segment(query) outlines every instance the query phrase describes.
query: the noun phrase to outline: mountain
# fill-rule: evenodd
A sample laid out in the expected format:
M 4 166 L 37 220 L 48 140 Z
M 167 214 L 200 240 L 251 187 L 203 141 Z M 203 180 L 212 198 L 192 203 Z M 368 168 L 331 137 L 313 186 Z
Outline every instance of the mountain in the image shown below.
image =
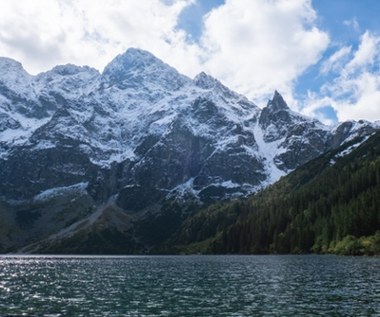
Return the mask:
M 350 255 L 365 254 L 369 255 L 380 254 L 380 131 L 371 136 L 358 137 L 334 150 L 328 152 L 309 162 L 249 199 L 213 205 L 188 218 L 166 245 L 166 252 L 244 253 L 334 253 Z
M 191 80 L 148 52 L 137 49 L 129 49 L 108 64 L 102 73 L 87 66 L 63 65 L 36 76 L 29 75 L 18 62 L 0 57 L 0 180 L 0 246 L 4 253 L 38 241 L 66 241 L 80 237 L 80 241 L 88 240 L 88 246 L 77 250 L 74 243 L 55 251 L 68 250 L 75 252 L 143 252 L 166 241 L 185 219 L 201 207 L 216 201 L 245 196 L 257 192 L 308 161 L 358 136 L 369 135 L 380 125 L 364 121 L 343 123 L 333 128 L 292 111 L 277 91 L 262 110 L 245 97 L 234 92 L 209 75 L 201 73 Z M 125 241 L 113 249 L 109 241 Z

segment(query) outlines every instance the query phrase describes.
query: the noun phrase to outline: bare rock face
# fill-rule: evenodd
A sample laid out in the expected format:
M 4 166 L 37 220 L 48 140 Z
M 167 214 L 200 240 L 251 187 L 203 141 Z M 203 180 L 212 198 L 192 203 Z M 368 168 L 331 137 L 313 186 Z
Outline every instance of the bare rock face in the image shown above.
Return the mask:
M 92 68 L 69 65 L 58 66 L 47 72 L 34 76 L 28 75 L 19 62 L 0 57 L 0 214 L 4 220 L 0 224 L 0 247 L 4 250 L 13 250 L 33 241 L 48 239 L 62 230 L 67 230 L 53 239 L 85 235 L 80 228 L 94 228 L 96 213 L 103 214 L 101 224 L 109 217 L 128 222 L 123 226 L 110 228 L 123 236 L 136 249 L 154 240 L 146 228 L 157 228 L 162 239 L 182 220 L 190 205 L 201 205 L 220 200 L 248 195 L 274 182 L 280 177 L 308 161 L 358 135 L 370 135 L 378 126 L 368 122 L 345 122 L 335 128 L 326 127 L 316 120 L 292 112 L 278 91 L 262 110 L 243 96 L 232 91 L 207 74 L 201 73 L 192 80 L 147 52 L 131 48 L 114 59 L 101 74 Z M 163 219 L 171 224 L 171 228 L 163 226 Z M 75 226 L 76 220 L 83 224 Z

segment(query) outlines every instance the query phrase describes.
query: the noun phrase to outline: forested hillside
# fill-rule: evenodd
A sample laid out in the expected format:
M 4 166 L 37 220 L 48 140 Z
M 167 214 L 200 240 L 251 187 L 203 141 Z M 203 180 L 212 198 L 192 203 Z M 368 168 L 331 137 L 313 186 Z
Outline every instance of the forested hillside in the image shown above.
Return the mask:
M 362 138 L 353 141 L 308 163 L 252 198 L 211 206 L 186 221 L 176 239 L 172 243 L 176 245 L 174 252 L 242 253 L 306 253 L 310 252 L 346 254 L 380 254 L 380 131 L 367 140 Z

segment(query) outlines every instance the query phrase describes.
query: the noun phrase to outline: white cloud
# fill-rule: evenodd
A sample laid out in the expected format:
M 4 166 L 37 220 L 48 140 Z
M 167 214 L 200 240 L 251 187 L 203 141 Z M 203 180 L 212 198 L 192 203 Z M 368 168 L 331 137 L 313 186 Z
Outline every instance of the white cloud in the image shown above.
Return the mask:
M 376 37 L 369 32 L 367 30 L 362 36 L 360 45 L 358 49 L 355 53 L 354 58 L 348 63 L 346 67 L 346 71 L 350 72 L 354 71 L 363 67 L 372 66 L 375 61 L 378 57 L 379 51 L 380 38 Z
M 59 8 L 56 2 L 48 1 L 40 1 L 38 6 L 35 2 L 21 1 L 0 1 L 0 49 L 1 55 L 5 55 L 23 61 L 31 67 L 38 69 L 47 63 L 51 63 L 62 58 L 62 53 L 59 47 L 60 43 L 65 41 L 65 36 L 55 18 L 59 15 Z
M 331 107 L 332 100 L 328 97 L 322 97 L 314 92 L 310 91 L 308 91 L 307 100 L 302 109 L 302 113 L 307 116 L 315 118 L 327 125 L 332 125 L 335 123 L 333 119 L 329 116 L 328 116 L 322 111 L 321 110 L 327 107 Z
M 205 53 L 205 61 L 204 65 L 207 71 L 219 78 L 229 86 L 253 98 L 266 96 L 278 88 L 288 99 L 292 94 L 292 86 L 296 78 L 308 67 L 317 62 L 329 43 L 328 35 L 315 27 L 316 12 L 312 8 L 310 0 L 276 0 L 272 1 L 252 0 L 227 0 L 225 4 L 212 11 L 204 20 L 205 26 L 202 42 Z
M 350 79 L 346 79 L 338 83 L 337 87 L 334 87 L 334 94 L 332 96 L 331 104 L 336 111 L 340 121 L 351 119 L 365 119 L 371 121 L 380 118 L 380 74 L 375 74 L 364 71 L 358 76 Z M 338 89 L 344 89 L 345 94 L 343 93 L 337 93 Z
M 184 32 L 176 29 L 177 19 L 183 8 L 191 3 L 191 0 L 182 0 L 167 2 L 162 2 L 158 0 L 132 1 L 114 0 L 41 0 L 37 1 L 21 0 L 1 0 L 0 5 L 0 56 L 8 56 L 21 61 L 26 69 L 32 73 L 37 73 L 51 68 L 57 64 L 72 63 L 92 66 L 100 70 L 118 54 L 123 52 L 129 47 L 139 47 L 150 51 L 174 66 L 180 66 L 181 70 L 185 72 L 192 70 L 192 63 L 197 64 L 197 46 L 186 43 Z M 182 62 L 187 59 L 187 63 Z
M 341 70 L 343 68 L 343 64 L 346 60 L 346 59 L 351 52 L 352 48 L 351 46 L 344 46 L 337 51 L 333 54 L 326 60 L 322 63 L 321 68 L 321 73 L 323 74 L 327 74 L 328 72 Z
M 339 122 L 351 119 L 359 120 L 364 119 L 371 121 L 380 119 L 380 37 L 379 37 L 367 31 L 361 36 L 360 44 L 356 50 L 349 50 L 345 47 L 340 49 L 322 66 L 329 70 L 333 70 L 338 72 L 332 78 L 328 78 L 326 83 L 322 87 L 319 94 L 314 93 L 310 93 L 305 103 L 304 112 L 315 117 L 319 109 L 329 105 L 336 111 Z M 339 65 L 337 69 L 333 68 Z M 342 63 L 342 59 L 346 62 Z

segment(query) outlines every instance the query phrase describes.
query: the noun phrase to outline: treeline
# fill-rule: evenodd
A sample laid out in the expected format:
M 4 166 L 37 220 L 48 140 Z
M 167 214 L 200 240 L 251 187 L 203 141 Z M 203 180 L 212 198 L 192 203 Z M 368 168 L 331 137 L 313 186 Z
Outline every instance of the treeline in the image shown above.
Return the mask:
M 260 193 L 249 199 L 211 206 L 195 215 L 184 223 L 176 240 L 177 251 L 197 251 L 213 253 L 307 253 L 311 252 L 322 253 L 357 254 L 380 254 L 380 133 L 377 133 L 355 150 L 343 157 L 336 156 L 343 148 L 323 156 L 307 164 Z M 356 142 L 344 146 L 348 148 Z

